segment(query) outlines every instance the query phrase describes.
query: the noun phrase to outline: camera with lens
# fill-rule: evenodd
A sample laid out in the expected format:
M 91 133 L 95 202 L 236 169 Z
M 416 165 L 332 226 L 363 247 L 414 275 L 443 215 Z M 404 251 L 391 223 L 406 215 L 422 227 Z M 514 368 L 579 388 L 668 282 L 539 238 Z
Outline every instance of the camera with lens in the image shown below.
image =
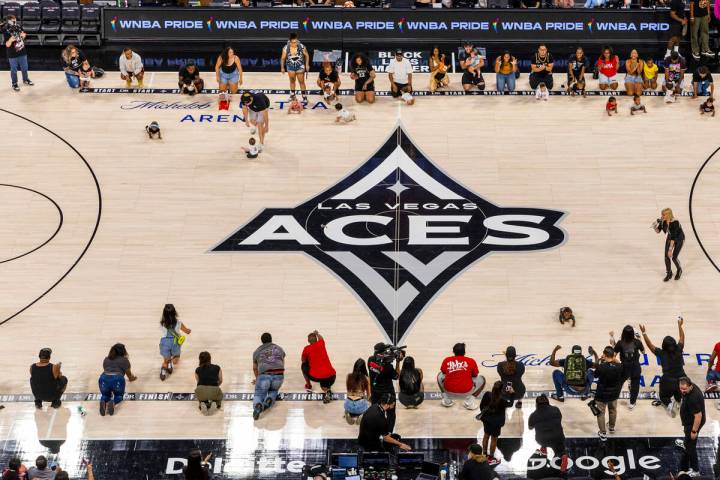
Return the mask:
M 0 22 L 0 33 L 6 33 L 11 36 L 19 36 L 22 31 L 22 27 L 16 23 L 12 24 L 6 20 Z
M 397 346 L 389 344 L 377 344 L 375 347 L 375 355 L 378 359 L 383 361 L 402 360 L 406 355 L 405 348 L 406 350 L 407 346 Z

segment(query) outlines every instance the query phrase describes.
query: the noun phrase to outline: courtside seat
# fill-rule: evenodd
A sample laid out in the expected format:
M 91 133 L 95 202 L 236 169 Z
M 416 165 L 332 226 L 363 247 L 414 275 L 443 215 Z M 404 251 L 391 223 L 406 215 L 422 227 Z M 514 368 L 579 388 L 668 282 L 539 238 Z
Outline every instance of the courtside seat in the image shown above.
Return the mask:
M 15 2 L 8 2 L 3 5 L 2 10 L 2 18 L 5 18 L 10 15 L 14 15 L 20 22 L 22 19 L 22 9 L 20 4 Z
M 27 34 L 34 34 L 39 33 L 41 25 L 41 11 L 40 4 L 34 1 L 25 3 L 22 7 L 22 27 Z

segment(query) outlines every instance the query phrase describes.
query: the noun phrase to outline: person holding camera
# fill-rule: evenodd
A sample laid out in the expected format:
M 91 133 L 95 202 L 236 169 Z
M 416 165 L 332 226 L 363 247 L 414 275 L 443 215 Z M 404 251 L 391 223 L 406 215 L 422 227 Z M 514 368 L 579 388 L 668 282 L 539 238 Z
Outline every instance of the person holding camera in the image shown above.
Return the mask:
M 678 382 L 679 378 L 687 376 L 684 370 L 684 359 L 683 355 L 685 335 L 683 327 L 684 321 L 682 317 L 678 317 L 679 338 L 677 342 L 672 336 L 667 336 L 663 339 L 662 348 L 657 348 L 648 337 L 646 328 L 643 324 L 639 326 L 644 340 L 647 347 L 651 352 L 659 358 L 662 369 L 662 375 L 660 379 L 658 393 L 658 399 L 652 401 L 652 406 L 664 406 L 671 417 L 675 417 L 679 409 L 681 397 Z
M 457 396 L 464 397 L 464 405 L 466 409 L 471 410 L 477 408 L 477 404 L 476 399 L 480 394 L 484 387 L 486 382 L 484 377 L 479 375 L 479 371 L 476 361 L 472 358 L 465 356 L 466 351 L 466 347 L 465 343 L 456 343 L 453 348 L 453 356 L 444 359 L 441 366 L 441 370 L 437 377 L 437 382 L 443 396 L 442 405 L 446 407 L 451 407 L 454 403 L 452 397 Z
M 666 276 L 663 281 L 667 283 L 672 277 L 671 259 L 676 268 L 675 280 L 679 280 L 682 274 L 682 269 L 678 257 L 684 243 L 685 236 L 679 221 L 675 219 L 671 208 L 664 208 L 661 213 L 661 218 L 656 220 L 652 227 L 656 233 L 662 232 L 667 234 L 664 251 L 665 255 Z
M 642 372 L 640 362 L 640 353 L 644 354 L 645 350 L 638 336 L 631 325 L 626 325 L 622 332 L 620 341 L 616 342 L 614 338 L 614 332 L 610 331 L 610 343 L 616 353 L 620 354 L 621 363 L 623 368 L 623 382 L 630 379 L 630 395 L 629 406 L 630 410 L 635 408 L 639 392 L 640 382 Z
M 617 413 L 617 403 L 624 380 L 624 373 L 622 364 L 616 360 L 616 349 L 611 346 L 607 346 L 603 351 L 603 356 L 595 365 L 595 376 L 598 380 L 595 396 L 594 400 L 589 404 L 593 412 L 596 416 L 599 429 L 598 434 L 599 438 L 603 442 L 607 440 L 607 432 L 605 420 L 605 410 L 608 409 L 609 422 L 607 426 L 611 434 L 615 432 Z
M 39 361 L 30 365 L 30 379 L 31 389 L 35 399 L 35 407 L 41 410 L 43 401 L 47 401 L 51 402 L 51 406 L 56 409 L 61 407 L 61 397 L 65 391 L 68 381 L 66 377 L 62 375 L 61 368 L 61 362 L 54 364 L 50 362 L 52 351 L 50 348 L 42 348 L 39 353 Z
M 395 410 L 395 405 L 396 401 L 394 393 L 385 392 L 381 395 L 376 403 L 373 404 L 364 414 L 360 423 L 358 438 L 359 446 L 365 451 L 373 452 L 380 451 L 393 451 L 395 447 L 405 451 L 411 450 L 410 446 L 402 442 L 399 435 L 392 433 L 394 427 L 390 422 L 388 413 Z
M 393 400 L 392 404 L 385 409 L 389 430 L 391 433 L 394 428 L 396 420 L 394 380 L 398 379 L 400 370 L 400 361 L 405 357 L 405 352 L 400 348 L 382 343 L 379 343 L 374 346 L 374 352 L 373 356 L 369 357 L 367 363 L 371 386 L 371 405 L 378 405 L 385 394 L 392 394 Z
M 580 395 L 581 400 L 586 400 L 590 395 L 590 390 L 594 379 L 592 367 L 594 363 L 582 354 L 582 347 L 578 345 L 573 346 L 570 354 L 564 359 L 556 360 L 556 354 L 561 349 L 561 345 L 557 345 L 552 352 L 549 364 L 554 367 L 563 368 L 563 370 L 555 370 L 552 377 L 556 389 L 556 393 L 551 394 L 551 398 L 564 403 L 564 392 L 574 395 Z M 596 364 L 598 360 L 597 354 L 591 346 L 588 351 L 594 356 Z
M 8 15 L 5 20 L 6 22 L 2 31 L 3 37 L 3 42 L 6 48 L 6 52 L 10 69 L 12 88 L 15 91 L 19 91 L 17 73 L 18 69 L 22 72 L 23 84 L 33 87 L 34 83 L 29 79 L 28 70 L 29 70 L 27 56 L 26 46 L 24 42 L 26 35 L 22 28 L 17 22 L 17 18 L 13 15 Z
M 497 367 L 497 371 L 502 383 L 504 384 L 505 396 L 511 400 L 516 400 L 515 407 L 522 408 L 522 399 L 526 392 L 526 387 L 522 381 L 522 377 L 525 372 L 525 364 L 516 361 L 516 350 L 514 346 L 508 346 L 505 352 L 506 360 L 499 363 Z

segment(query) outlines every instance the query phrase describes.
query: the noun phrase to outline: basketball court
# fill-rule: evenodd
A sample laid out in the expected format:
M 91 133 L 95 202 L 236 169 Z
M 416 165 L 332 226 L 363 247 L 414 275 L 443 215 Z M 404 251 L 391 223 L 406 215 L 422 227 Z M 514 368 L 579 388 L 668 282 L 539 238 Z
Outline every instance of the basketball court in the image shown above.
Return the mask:
M 175 73 L 147 73 L 144 92 L 117 92 L 124 84 L 114 71 L 93 86 L 102 91 L 82 93 L 68 89 L 61 72 L 35 72 L 35 86 L 18 94 L 3 86 L 0 114 L 4 152 L 0 168 L 0 317 L 2 333 L 0 392 L 0 433 L 6 457 L 16 452 L 29 464 L 50 445 L 71 475 L 80 471 L 82 458 L 91 458 L 101 478 L 172 478 L 191 445 L 223 450 L 214 468 L 220 478 L 297 478 L 300 464 L 318 460 L 330 449 L 351 449 L 358 427 L 344 422 L 341 398 L 328 405 L 304 393 L 299 357 L 309 333 L 316 329 L 324 336 L 338 376 L 335 393 L 344 394 L 344 378 L 357 358 L 367 358 L 378 341 L 398 341 L 425 372 L 426 401 L 417 411 L 399 408 L 396 430 L 421 450 L 445 450 L 456 456 L 483 433 L 475 412 L 441 406 L 434 376 L 455 342 L 464 341 L 490 384 L 498 379 L 495 367 L 507 345 L 514 345 L 528 370 L 524 378 L 529 392 L 521 410 L 509 409 L 498 474 L 528 476 L 528 457 L 538 448 L 526 423 L 537 394 L 554 390 L 547 358 L 556 344 L 563 358 L 574 344 L 603 350 L 610 331 L 643 324 L 656 345 L 667 335 L 677 336 L 677 315 L 686 319 L 686 372 L 703 388 L 709 355 L 718 338 L 720 238 L 720 159 L 716 154 L 719 119 L 699 115 L 700 100 L 684 97 L 666 106 L 661 95 L 643 97 L 649 113 L 630 116 L 630 98 L 619 96 L 619 116 L 606 116 L 604 95 L 578 99 L 554 94 L 546 103 L 529 96 L 419 96 L 412 107 L 382 95 L 374 105 L 356 105 L 350 95 L 339 100 L 358 116 L 353 124 L 334 124 L 334 108 L 312 94 L 302 115 L 287 115 L 287 93 L 271 94 L 270 131 L 260 158 L 249 161 L 241 150 L 250 136 L 235 95 L 229 112 L 217 111 L 217 95 L 182 96 L 157 90 L 176 88 Z M 600 449 L 595 419 L 580 399 L 567 399 L 561 408 L 574 457 L 623 457 L 628 473 L 661 477 L 677 471 L 681 454 L 671 443 L 682 436 L 681 423 L 650 403 L 661 370 L 654 355 L 646 356 L 638 408 L 630 412 L 624 386 L 616 435 Z M 266 330 L 287 353 L 284 399 L 258 421 L 252 419 L 252 353 Z M 127 385 L 128 398 L 113 417 L 100 417 L 97 407 L 99 373 L 111 344 L 125 343 L 137 381 Z M 62 408 L 36 411 L 30 393 L 28 369 L 41 347 L 51 347 L 70 382 Z M 174 376 L 160 381 L 159 320 L 165 303 L 173 303 L 191 331 Z M 224 409 L 206 418 L 191 398 L 198 353 L 205 349 L 224 370 Z M 682 279 L 664 283 L 663 238 L 650 228 L 664 207 L 671 207 L 686 232 Z M 720 427 L 717 394 L 706 395 L 708 421 L 701 433 L 701 470 L 711 475 Z M 245 89 L 285 90 L 288 79 L 280 74 L 245 74 Z M 296 226 L 267 227 L 262 243 L 243 242 L 273 214 L 296 215 Z M 513 233 L 503 215 L 535 215 L 529 230 Z M 386 239 L 395 255 L 362 241 L 343 249 L 341 238 Z M 577 313 L 576 328 L 558 323 L 557 309 L 568 304 Z M 144 127 L 154 120 L 162 127 L 162 140 L 148 140 Z M 467 255 L 455 240 L 474 228 Z M 573 471 L 605 470 L 588 459 Z M 426 90 L 427 76 L 419 73 L 414 80 L 416 90 Z M 429 268 L 430 262 L 443 252 L 458 254 Z M 342 226 L 335 220 L 347 215 L 366 215 Z M 387 76 L 378 73 L 377 90 L 388 90 Z M 207 86 L 216 88 L 211 73 L 203 73 Z M 459 76 L 453 76 L 450 89 L 460 89 Z M 527 74 L 522 75 L 518 89 L 527 89 Z M 343 89 L 353 83 L 343 74 Z M 485 74 L 491 90 L 495 76 Z

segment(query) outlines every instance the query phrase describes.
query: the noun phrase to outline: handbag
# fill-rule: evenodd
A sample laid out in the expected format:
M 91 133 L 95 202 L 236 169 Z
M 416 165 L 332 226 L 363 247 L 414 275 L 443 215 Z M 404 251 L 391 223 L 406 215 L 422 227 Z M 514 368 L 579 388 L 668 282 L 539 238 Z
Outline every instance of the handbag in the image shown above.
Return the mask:
M 168 330 L 171 334 L 173 336 L 174 342 L 177 345 L 181 346 L 185 343 L 186 339 L 186 335 L 180 335 L 173 329 L 168 329 Z

